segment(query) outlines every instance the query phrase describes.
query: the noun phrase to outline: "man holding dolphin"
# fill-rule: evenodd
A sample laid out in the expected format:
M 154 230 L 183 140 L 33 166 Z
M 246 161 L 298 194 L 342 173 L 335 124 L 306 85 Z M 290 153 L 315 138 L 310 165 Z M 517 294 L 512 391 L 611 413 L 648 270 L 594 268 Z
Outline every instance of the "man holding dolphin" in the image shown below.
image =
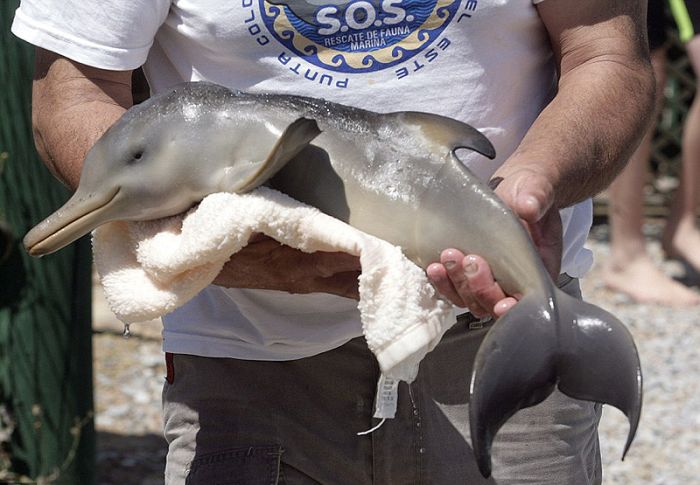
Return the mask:
M 495 165 L 465 155 L 465 163 L 491 185 L 527 226 L 547 266 L 568 293 L 578 294 L 577 279 L 590 267 L 590 255 L 583 247 L 591 218 L 589 197 L 607 185 L 621 168 L 648 123 L 653 87 L 644 31 L 645 3 L 631 0 L 578 2 L 574 0 L 446 2 L 356 1 L 300 7 L 301 2 L 243 2 L 125 1 L 115 4 L 26 0 L 20 5 L 12 31 L 38 46 L 34 91 L 34 120 L 38 148 L 54 173 L 71 187 L 77 186 L 82 160 L 92 144 L 131 104 L 131 70 L 143 64 L 153 92 L 159 92 L 181 81 L 208 80 L 246 91 L 303 94 L 381 111 L 432 111 L 473 124 L 491 139 L 499 156 Z M 600 483 L 600 461 L 597 438 L 598 407 L 556 394 L 537 407 L 524 410 L 506 424 L 494 444 L 493 480 L 482 479 L 475 466 L 467 438 L 468 381 L 471 362 L 484 333 L 477 318 L 463 317 L 424 362 L 416 382 L 400 389 L 398 416 L 366 438 L 353 433 L 369 424 L 378 369 L 362 340 L 355 304 L 358 261 L 349 255 L 325 253 L 303 254 L 261 236 L 232 258 L 215 283 L 192 302 L 164 319 L 164 349 L 168 352 L 169 374 L 164 395 L 166 437 L 170 444 L 166 477 L 167 483 L 210 483 L 233 477 L 251 484 L 263 476 L 271 483 L 590 483 Z M 492 278 L 486 260 L 448 248 L 427 272 L 441 292 L 477 317 L 502 315 L 516 303 L 518 295 L 506 295 Z

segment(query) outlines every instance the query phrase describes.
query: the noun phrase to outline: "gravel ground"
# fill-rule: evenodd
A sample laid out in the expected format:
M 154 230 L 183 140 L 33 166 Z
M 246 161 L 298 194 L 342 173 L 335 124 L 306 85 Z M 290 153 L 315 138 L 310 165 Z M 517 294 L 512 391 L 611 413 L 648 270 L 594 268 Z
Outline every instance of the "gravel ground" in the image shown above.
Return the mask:
M 582 285 L 586 298 L 612 312 L 628 325 L 636 340 L 642 360 L 645 381 L 644 408 L 636 439 L 624 463 L 620 459 L 628 429 L 626 418 L 615 409 L 606 406 L 600 428 L 604 467 L 604 483 L 617 485 L 648 484 L 670 485 L 700 483 L 700 438 L 700 341 L 700 312 L 696 309 L 672 309 L 659 306 L 634 304 L 623 296 L 606 291 L 600 283 L 599 272 L 608 255 L 607 227 L 599 224 L 593 231 L 588 245 L 595 253 L 596 265 Z M 100 485 L 134 484 L 153 485 L 162 483 L 166 446 L 161 434 L 160 413 L 160 395 L 165 369 L 160 344 L 160 324 L 156 322 L 132 325 L 130 339 L 122 338 L 123 326 L 116 321 L 102 299 L 100 287 L 95 286 L 94 353 L 98 442 L 98 475 Z M 645 227 L 653 256 L 660 261 L 662 256 L 657 242 L 660 224 L 651 222 Z M 679 263 L 667 262 L 662 265 L 669 275 L 684 278 L 683 268 Z
M 150 322 L 131 326 L 132 335 L 126 340 L 123 336 L 123 326 L 113 315 L 105 302 L 100 285 L 96 284 L 94 288 L 93 315 L 93 357 L 95 380 L 95 396 L 97 443 L 97 476 L 99 485 L 153 485 L 162 484 L 167 445 L 162 435 L 160 398 L 165 372 L 164 358 L 161 349 L 160 322 Z
M 587 299 L 609 310 L 627 325 L 634 336 L 641 357 L 644 380 L 644 395 L 642 416 L 636 438 L 624 462 L 620 458 L 628 430 L 626 418 L 614 408 L 605 406 L 600 429 L 604 466 L 604 483 L 617 485 L 638 484 L 660 485 L 693 484 L 700 483 L 700 416 L 700 314 L 699 308 L 675 309 L 654 305 L 635 304 L 621 294 L 612 294 L 603 287 L 599 275 L 601 267 L 608 255 L 607 226 L 595 226 L 589 239 L 589 247 L 595 252 L 596 266 L 584 282 L 583 291 Z M 662 266 L 666 273 L 696 287 L 699 279 L 697 274 L 687 274 L 680 262 L 664 262 Z M 663 260 L 658 242 L 661 225 L 653 222 L 646 225 L 645 232 L 649 238 L 651 255 L 658 261 Z

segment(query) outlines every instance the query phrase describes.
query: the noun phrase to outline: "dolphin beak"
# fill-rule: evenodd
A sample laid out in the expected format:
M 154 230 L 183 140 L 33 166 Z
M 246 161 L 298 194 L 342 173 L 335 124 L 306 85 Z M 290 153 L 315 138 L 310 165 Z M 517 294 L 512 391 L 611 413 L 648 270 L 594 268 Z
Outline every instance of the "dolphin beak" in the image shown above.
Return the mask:
M 52 253 L 68 245 L 99 226 L 109 221 L 112 213 L 111 209 L 114 205 L 115 200 L 120 191 L 120 186 L 105 196 L 100 196 L 92 194 L 85 196 L 78 190 L 63 206 L 28 232 L 23 239 L 23 244 L 28 253 L 33 256 L 41 256 Z

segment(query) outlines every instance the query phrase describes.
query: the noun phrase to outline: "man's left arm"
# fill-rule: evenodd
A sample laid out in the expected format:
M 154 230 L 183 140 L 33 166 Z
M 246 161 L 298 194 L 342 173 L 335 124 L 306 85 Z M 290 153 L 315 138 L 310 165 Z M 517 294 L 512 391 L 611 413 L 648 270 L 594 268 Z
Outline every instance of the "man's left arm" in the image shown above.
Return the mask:
M 558 93 L 535 121 L 517 149 L 494 174 L 494 182 L 500 181 L 495 191 L 526 225 L 550 273 L 556 275 L 559 270 L 561 246 L 561 227 L 557 211 L 594 195 L 606 187 L 622 169 L 643 135 L 650 120 L 654 89 L 653 72 L 649 63 L 646 33 L 646 2 L 635 0 L 620 0 L 613 2 L 605 0 L 546 0 L 536 6 L 548 32 L 559 69 Z M 428 273 L 438 290 L 458 305 L 467 307 L 478 316 L 501 316 L 517 302 L 513 296 L 505 294 L 494 280 L 487 263 L 477 255 L 465 255 L 453 248 L 443 252 L 441 262 L 430 266 Z

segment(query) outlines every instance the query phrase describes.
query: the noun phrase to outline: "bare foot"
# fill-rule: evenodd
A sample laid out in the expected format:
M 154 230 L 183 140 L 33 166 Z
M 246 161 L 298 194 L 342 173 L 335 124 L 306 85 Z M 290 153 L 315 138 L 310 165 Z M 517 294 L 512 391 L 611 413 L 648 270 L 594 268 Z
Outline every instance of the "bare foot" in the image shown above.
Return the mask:
M 668 257 L 681 259 L 687 262 L 695 271 L 700 273 L 700 231 L 693 225 L 679 225 L 672 235 L 664 234 L 662 247 Z
M 605 284 L 609 288 L 626 294 L 639 303 L 654 303 L 672 306 L 690 306 L 700 304 L 700 294 L 696 293 L 685 286 L 675 281 L 663 273 L 654 263 L 648 255 L 643 255 L 622 267 L 610 262 L 605 269 L 603 276 Z

